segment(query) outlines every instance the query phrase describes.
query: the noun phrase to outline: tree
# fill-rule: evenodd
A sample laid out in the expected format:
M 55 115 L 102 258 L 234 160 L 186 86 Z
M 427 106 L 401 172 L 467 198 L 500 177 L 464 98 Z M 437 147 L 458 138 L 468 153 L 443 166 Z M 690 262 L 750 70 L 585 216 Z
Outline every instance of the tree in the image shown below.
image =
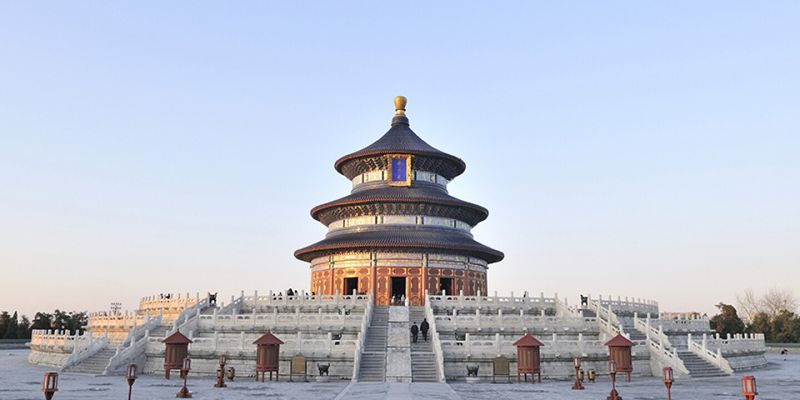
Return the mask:
M 1 314 L 0 312 L 0 338 L 3 338 L 4 336 L 10 321 L 10 316 L 8 312 L 3 310 Z
M 2 337 L 4 339 L 17 339 L 18 319 L 18 315 L 16 311 L 15 311 L 12 317 L 8 321 L 5 331 Z
M 766 341 L 773 341 L 772 326 L 772 319 L 767 313 L 759 312 L 754 314 L 749 325 L 747 326 L 746 331 L 749 333 L 764 333 Z
M 756 314 L 763 311 L 761 305 L 761 300 L 752 289 L 748 288 L 740 295 L 736 295 L 738 309 L 742 318 L 746 321 L 751 322 Z
M 745 327 L 743 322 L 739 317 L 735 308 L 731 305 L 721 303 L 716 306 L 720 311 L 720 313 L 711 318 L 710 323 L 712 329 L 713 329 L 722 336 L 729 334 L 742 333 Z
M 30 327 L 32 329 L 44 329 L 48 330 L 53 328 L 52 322 L 53 320 L 53 315 L 48 313 L 37 312 L 34 317 L 33 322 Z
M 31 324 L 29 320 L 26 316 L 22 316 L 19 322 L 17 330 L 17 339 L 31 339 Z
M 777 315 L 772 320 L 772 327 L 773 341 L 781 343 L 790 343 L 800 341 L 800 318 L 792 312 L 784 310 Z
M 798 299 L 791 290 L 785 289 L 771 288 L 761 297 L 761 304 L 764 311 L 771 315 L 776 316 L 780 314 L 784 311 L 794 312 L 797 311 L 798 305 Z
M 736 296 L 737 304 L 739 308 L 740 314 L 745 321 L 752 322 L 755 314 L 763 312 L 767 314 L 771 318 L 775 317 L 782 311 L 797 312 L 800 301 L 791 290 L 774 287 L 760 296 L 756 295 L 752 289 L 747 289 L 743 293 Z

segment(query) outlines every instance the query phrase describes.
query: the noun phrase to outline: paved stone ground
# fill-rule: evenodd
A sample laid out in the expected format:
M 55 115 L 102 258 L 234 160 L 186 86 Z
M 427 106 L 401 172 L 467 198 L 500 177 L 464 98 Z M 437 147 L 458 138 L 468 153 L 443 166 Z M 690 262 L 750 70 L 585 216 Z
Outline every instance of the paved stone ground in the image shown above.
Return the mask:
M 258 383 L 248 380 L 237 380 L 224 389 L 213 388 L 213 378 L 194 378 L 190 376 L 189 387 L 194 394 L 194 399 L 204 400 L 275 399 L 349 400 L 372 399 L 410 399 L 463 400 L 484 399 L 501 400 L 534 399 L 563 400 L 604 400 L 611 386 L 607 377 L 595 384 L 587 384 L 587 389 L 582 391 L 570 391 L 571 381 L 546 381 L 542 384 L 478 384 L 454 383 L 449 385 L 424 383 L 406 384 L 367 383 L 350 385 L 347 381 L 324 383 Z M 0 400 L 39 400 L 43 398 L 40 391 L 42 375 L 48 368 L 29 365 L 26 360 L 28 350 L 2 350 L 0 354 Z M 791 355 L 787 362 L 775 354 L 768 354 L 769 367 L 749 372 L 756 376 L 760 393 L 756 400 L 800 400 L 800 355 Z M 122 376 L 100 377 L 77 374 L 60 374 L 60 389 L 53 400 L 65 400 L 126 399 L 127 384 Z M 673 387 L 673 400 L 743 399 L 739 392 L 740 373 L 729 377 L 679 380 Z M 167 381 L 159 376 L 143 376 L 134 385 L 133 399 L 174 399 L 182 383 L 177 378 Z M 625 400 L 660 400 L 666 398 L 666 391 L 660 380 L 655 378 L 639 378 L 630 383 L 620 382 L 619 391 Z

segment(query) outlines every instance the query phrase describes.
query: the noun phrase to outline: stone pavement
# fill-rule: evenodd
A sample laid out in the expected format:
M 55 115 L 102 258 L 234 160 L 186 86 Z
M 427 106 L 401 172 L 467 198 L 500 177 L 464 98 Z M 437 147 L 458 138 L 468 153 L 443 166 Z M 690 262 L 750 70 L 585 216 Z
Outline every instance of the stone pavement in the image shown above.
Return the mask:
M 214 379 L 207 377 L 197 378 L 190 375 L 189 386 L 196 400 L 239 400 L 254 398 L 332 400 L 390 399 L 481 400 L 485 399 L 498 400 L 542 399 L 555 400 L 591 400 L 606 399 L 611 384 L 606 377 L 594 384 L 586 384 L 587 389 L 582 391 L 570 391 L 571 381 L 546 381 L 542 384 L 497 384 L 485 383 L 472 385 L 464 383 L 440 384 L 434 383 L 350 383 L 346 381 L 325 383 L 255 382 L 250 379 L 239 379 L 224 389 L 213 388 Z M 0 354 L 0 400 L 38 400 L 43 397 L 40 391 L 42 375 L 48 368 L 30 365 L 26 362 L 27 350 L 2 350 Z M 789 400 L 800 399 L 800 355 L 794 354 L 785 362 L 776 354 L 768 354 L 769 367 L 746 373 L 756 376 L 760 394 L 757 400 Z M 96 376 L 65 373 L 60 376 L 60 389 L 53 400 L 92 400 L 123 399 L 127 394 L 127 384 L 122 376 Z M 673 387 L 673 400 L 740 399 L 739 388 L 741 374 L 722 377 L 678 380 Z M 140 378 L 134 386 L 133 399 L 173 399 L 182 382 L 177 379 L 166 381 L 160 376 L 148 375 Z M 619 391 L 625 400 L 660 400 L 666 398 L 666 392 L 659 378 L 636 378 L 631 383 L 619 382 Z

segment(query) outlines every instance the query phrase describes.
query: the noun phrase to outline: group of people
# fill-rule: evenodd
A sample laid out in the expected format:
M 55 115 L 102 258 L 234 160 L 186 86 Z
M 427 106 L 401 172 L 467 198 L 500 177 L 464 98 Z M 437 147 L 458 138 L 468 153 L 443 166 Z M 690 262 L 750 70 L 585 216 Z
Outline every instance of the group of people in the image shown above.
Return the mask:
M 418 327 L 415 321 L 413 323 L 410 329 L 413 343 L 417 343 L 419 333 L 422 333 L 423 339 L 427 342 L 427 336 L 430 326 L 425 317 Z

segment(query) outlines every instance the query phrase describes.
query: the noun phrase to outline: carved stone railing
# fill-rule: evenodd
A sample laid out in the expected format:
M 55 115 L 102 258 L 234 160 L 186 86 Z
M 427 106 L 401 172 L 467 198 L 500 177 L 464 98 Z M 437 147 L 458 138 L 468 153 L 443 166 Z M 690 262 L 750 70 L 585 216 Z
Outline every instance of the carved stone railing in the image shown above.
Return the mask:
M 269 307 L 280 306 L 327 305 L 341 306 L 350 305 L 355 306 L 362 303 L 371 298 L 371 295 L 359 294 L 340 295 L 336 294 L 332 295 L 310 295 L 304 291 L 301 291 L 295 295 L 289 296 L 282 294 L 275 294 L 271 291 L 266 295 L 259 295 L 257 290 L 253 295 L 245 295 L 243 291 L 239 298 L 241 302 L 242 306 L 249 308 Z
M 91 336 L 88 331 L 77 332 L 71 335 L 68 331 L 63 330 L 35 329 L 31 333 L 31 337 L 30 346 L 33 350 L 52 353 L 71 353 L 75 350 L 76 346 L 80 346 L 90 340 Z
M 188 292 L 183 296 L 179 293 L 175 294 L 168 294 L 170 298 L 166 298 L 167 295 L 149 296 L 140 299 L 139 306 L 139 313 L 149 312 L 150 315 L 154 315 L 163 314 L 163 322 L 170 322 L 180 314 L 184 309 L 192 307 L 201 301 L 200 293 L 196 293 L 193 298 Z
M 358 328 L 362 321 L 361 313 L 340 310 L 340 313 L 323 313 L 321 309 L 316 313 L 303 313 L 299 312 L 289 313 L 279 313 L 276 308 L 273 313 L 258 313 L 227 315 L 223 315 L 216 313 L 208 315 L 199 315 L 198 328 L 205 331 L 217 329 L 244 330 L 263 330 L 281 328 L 335 329 L 348 328 Z
M 727 338 L 722 338 L 717 335 L 713 336 L 703 335 L 700 344 L 705 343 L 706 348 L 715 351 L 719 348 L 724 356 L 731 354 L 732 355 L 739 353 L 749 354 L 750 353 L 763 353 L 767 350 L 764 338 L 764 334 L 756 333 L 758 334 L 742 334 L 728 335 Z
M 179 330 L 191 337 L 194 330 L 196 330 L 198 320 L 203 309 L 208 306 L 209 300 L 207 296 L 206 298 L 196 303 L 192 306 L 184 309 L 173 322 L 172 329 L 167 332 L 167 336 Z
M 526 330 L 543 334 L 549 334 L 553 333 L 564 334 L 571 333 L 575 334 L 582 333 L 596 332 L 598 321 L 596 317 L 568 316 L 557 317 L 553 316 L 537 316 L 526 314 L 506 314 L 501 311 L 495 315 L 484 315 L 477 309 L 472 313 L 460 315 L 456 309 L 454 315 L 435 315 L 435 320 L 441 332 L 454 331 L 472 331 L 479 332 L 483 331 L 516 332 L 521 332 Z
M 509 357 L 516 357 L 516 348 L 512 345 L 518 338 L 504 337 L 498 333 L 492 339 L 486 338 L 475 338 L 475 334 L 466 333 L 463 340 L 440 340 L 443 351 L 446 355 L 474 356 L 486 358 L 502 355 Z M 597 356 L 607 356 L 606 338 L 586 339 L 580 334 L 577 340 L 571 338 L 563 339 L 554 334 L 549 338 L 538 338 L 544 344 L 541 350 L 543 356 L 554 356 L 571 360 L 574 357 Z M 646 345 L 645 341 L 634 341 L 635 345 Z M 634 355 L 636 351 L 634 347 Z
M 299 332 L 292 335 L 281 335 L 280 339 L 284 342 L 280 349 L 282 353 L 291 355 L 302 354 L 309 356 L 325 357 L 330 356 L 349 357 L 353 355 L 359 339 L 334 339 L 331 332 L 322 337 L 316 334 L 310 335 Z M 243 354 L 252 354 L 255 347 L 252 342 L 258 338 L 260 334 L 247 334 L 243 332 L 236 334 L 215 332 L 213 336 L 195 337 L 189 347 L 192 354 L 207 354 L 235 356 Z
M 598 301 L 590 300 L 588 304 L 590 309 L 595 312 L 597 316 L 598 326 L 601 331 L 612 337 L 618 334 L 625 334 L 621 324 L 621 323 L 615 313 L 612 311 L 611 306 L 605 307 Z
M 641 315 L 649 313 L 654 316 L 659 314 L 658 302 L 652 300 L 617 296 L 615 301 L 612 296 L 605 297 L 599 296 L 595 299 L 590 299 L 590 302 L 597 302 L 601 308 L 606 308 L 610 307 L 614 310 L 631 314 L 635 312 Z
M 425 314 L 426 318 L 429 322 L 429 331 L 431 338 L 436 363 L 437 379 L 439 383 L 445 383 L 444 366 L 444 355 L 441 344 L 440 337 L 437 327 L 436 317 L 430 304 L 429 298 L 426 295 L 425 310 Z
M 535 297 L 531 297 L 526 295 L 521 297 L 515 297 L 513 292 L 508 296 L 498 296 L 496 291 L 494 296 L 481 296 L 480 294 L 476 296 L 452 295 L 431 295 L 427 296 L 431 307 L 435 309 L 450 309 L 477 308 L 482 310 L 486 313 L 494 314 L 499 309 L 515 309 L 530 310 L 537 309 L 541 312 L 548 310 L 556 313 L 559 306 L 557 294 L 555 297 L 545 297 L 543 293 L 539 296 Z
M 354 354 L 353 372 L 352 374 L 351 381 L 355 382 L 357 381 L 360 368 L 360 364 L 365 346 L 367 331 L 370 325 L 373 312 L 373 303 L 372 296 L 369 294 L 367 301 L 366 309 L 362 318 L 361 324 L 355 345 Z
M 651 319 L 649 323 L 653 326 L 661 326 L 664 332 L 671 333 L 677 333 L 681 334 L 710 332 L 710 321 L 706 318 L 697 318 L 693 319 Z

